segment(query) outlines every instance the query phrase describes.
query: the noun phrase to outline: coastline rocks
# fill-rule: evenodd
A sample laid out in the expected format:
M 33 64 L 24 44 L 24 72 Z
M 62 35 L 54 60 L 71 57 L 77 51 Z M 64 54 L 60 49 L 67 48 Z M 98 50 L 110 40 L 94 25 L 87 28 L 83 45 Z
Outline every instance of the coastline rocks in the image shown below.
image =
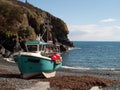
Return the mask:
M 6 49 L 12 52 L 14 51 L 14 48 L 19 42 L 21 46 L 24 50 L 24 43 L 27 41 L 31 40 L 35 40 L 38 35 L 43 35 L 43 40 L 46 41 L 47 41 L 47 33 L 45 33 L 44 26 L 48 21 L 51 26 L 52 27 L 47 29 L 51 29 L 50 32 L 52 36 L 53 43 L 57 43 L 56 42 L 62 45 L 64 45 L 68 47 L 73 47 L 73 43 L 68 39 L 67 35 L 69 34 L 69 30 L 68 30 L 67 26 L 64 21 L 54 16 L 49 13 L 31 5 L 32 4 L 26 3 L 25 3 L 15 0 L 0 0 L 0 44 Z M 43 34 L 44 32 L 44 36 Z

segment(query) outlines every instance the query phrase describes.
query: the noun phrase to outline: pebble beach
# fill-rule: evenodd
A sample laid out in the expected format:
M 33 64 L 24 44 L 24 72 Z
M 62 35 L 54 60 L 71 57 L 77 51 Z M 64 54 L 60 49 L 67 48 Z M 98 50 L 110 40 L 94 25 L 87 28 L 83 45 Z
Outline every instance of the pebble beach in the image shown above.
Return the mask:
M 87 70 L 89 69 L 80 70 L 64 68 L 59 69 L 56 74 L 56 76 L 48 79 L 38 76 L 33 77 L 29 79 L 24 79 L 20 77 L 20 73 L 18 68 L 16 64 L 6 61 L 1 58 L 0 61 L 0 90 L 91 90 L 91 88 L 95 86 L 99 87 L 99 89 L 97 90 L 120 90 L 120 70 L 99 70 L 95 69 Z

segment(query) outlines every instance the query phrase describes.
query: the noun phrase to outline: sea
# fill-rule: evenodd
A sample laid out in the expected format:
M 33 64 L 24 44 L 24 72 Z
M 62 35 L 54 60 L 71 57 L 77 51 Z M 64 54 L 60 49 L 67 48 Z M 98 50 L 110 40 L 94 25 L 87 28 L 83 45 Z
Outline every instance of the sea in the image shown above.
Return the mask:
M 120 71 L 120 42 L 113 42 L 103 41 L 105 42 L 101 41 L 73 41 L 73 43 L 75 47 L 70 50 L 68 51 L 70 52 L 64 53 L 62 54 L 63 62 L 63 67 L 75 68 L 86 69 L 92 69 L 90 68 L 97 69 L 119 69 Z

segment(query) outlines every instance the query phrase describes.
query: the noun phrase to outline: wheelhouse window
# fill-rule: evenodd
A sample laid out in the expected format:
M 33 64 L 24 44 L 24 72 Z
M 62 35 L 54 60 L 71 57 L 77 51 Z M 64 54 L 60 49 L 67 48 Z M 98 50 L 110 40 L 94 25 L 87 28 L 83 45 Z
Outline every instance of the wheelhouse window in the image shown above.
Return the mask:
M 40 51 L 44 51 L 46 47 L 46 45 L 39 45 L 39 49 Z
M 27 45 L 27 48 L 29 52 L 33 52 L 37 51 L 37 45 Z

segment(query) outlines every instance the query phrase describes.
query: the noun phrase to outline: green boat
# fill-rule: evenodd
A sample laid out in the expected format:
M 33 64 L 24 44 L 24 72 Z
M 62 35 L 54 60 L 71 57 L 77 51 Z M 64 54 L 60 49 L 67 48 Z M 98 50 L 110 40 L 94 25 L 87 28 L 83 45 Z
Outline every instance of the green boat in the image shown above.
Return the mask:
M 59 45 L 50 44 L 45 42 L 37 41 L 29 41 L 25 43 L 26 49 L 26 51 L 18 52 L 14 53 L 13 57 L 14 57 L 15 62 L 16 62 L 21 73 L 21 76 L 24 78 L 29 78 L 36 75 L 41 74 L 42 74 L 47 78 L 56 76 L 55 75 L 55 71 L 61 67 L 62 65 L 62 57 L 60 55 L 60 50 Z

